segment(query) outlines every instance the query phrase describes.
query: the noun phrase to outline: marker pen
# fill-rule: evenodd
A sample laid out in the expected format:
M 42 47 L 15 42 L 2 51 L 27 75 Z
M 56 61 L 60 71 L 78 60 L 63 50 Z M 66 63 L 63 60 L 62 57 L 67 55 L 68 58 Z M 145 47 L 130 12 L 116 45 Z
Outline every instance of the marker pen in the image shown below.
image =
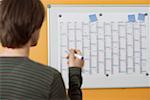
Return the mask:
M 81 60 L 84 60 L 84 57 L 78 54 L 75 54 L 73 55 Z M 70 52 L 66 50 L 67 51 L 65 51 L 68 55 Z

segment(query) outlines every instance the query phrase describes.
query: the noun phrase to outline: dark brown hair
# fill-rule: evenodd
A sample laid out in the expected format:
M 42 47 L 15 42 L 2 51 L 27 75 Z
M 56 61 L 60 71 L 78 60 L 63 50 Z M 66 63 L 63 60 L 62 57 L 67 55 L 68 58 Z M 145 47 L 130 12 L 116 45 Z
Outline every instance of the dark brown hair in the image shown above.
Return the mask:
M 3 47 L 14 48 L 20 48 L 27 44 L 31 37 L 33 32 L 34 33 L 37 30 L 41 28 L 44 18 L 45 14 L 44 7 L 40 0 L 4 0 L 0 1 L 0 40 Z

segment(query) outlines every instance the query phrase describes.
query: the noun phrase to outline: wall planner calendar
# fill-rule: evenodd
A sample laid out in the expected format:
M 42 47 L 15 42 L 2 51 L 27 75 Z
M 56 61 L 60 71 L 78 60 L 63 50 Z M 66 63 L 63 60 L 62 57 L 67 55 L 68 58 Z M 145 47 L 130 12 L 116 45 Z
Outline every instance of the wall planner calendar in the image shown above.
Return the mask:
M 66 86 L 68 89 L 68 70 L 67 59 L 64 57 L 67 55 L 66 50 L 73 48 L 80 49 L 84 57 L 85 63 L 82 73 L 83 79 L 83 83 L 82 88 L 121 88 L 144 87 L 150 87 L 150 25 L 150 9 L 149 5 L 88 5 L 49 5 L 48 8 L 48 49 L 49 55 L 48 62 L 49 60 L 49 65 L 53 67 L 61 72 Z

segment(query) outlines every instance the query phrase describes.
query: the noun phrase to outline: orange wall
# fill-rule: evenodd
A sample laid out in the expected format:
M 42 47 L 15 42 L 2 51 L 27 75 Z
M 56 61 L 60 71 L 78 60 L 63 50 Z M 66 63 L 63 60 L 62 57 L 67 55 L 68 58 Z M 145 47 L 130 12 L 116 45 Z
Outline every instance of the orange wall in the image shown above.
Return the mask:
M 83 100 L 150 100 L 150 88 L 138 88 L 134 89 L 87 89 L 83 90 Z M 97 4 L 150 4 L 150 0 L 42 0 L 43 4 L 44 2 L 45 7 L 47 7 L 47 5 L 51 3 L 56 4 L 58 3 L 63 4 Z M 45 20 L 41 30 L 41 35 L 39 43 L 37 47 L 31 49 L 31 58 L 44 64 L 47 64 L 48 53 L 47 46 L 47 18 L 45 18 Z M 0 46 L 0 50 L 1 52 L 1 48 Z

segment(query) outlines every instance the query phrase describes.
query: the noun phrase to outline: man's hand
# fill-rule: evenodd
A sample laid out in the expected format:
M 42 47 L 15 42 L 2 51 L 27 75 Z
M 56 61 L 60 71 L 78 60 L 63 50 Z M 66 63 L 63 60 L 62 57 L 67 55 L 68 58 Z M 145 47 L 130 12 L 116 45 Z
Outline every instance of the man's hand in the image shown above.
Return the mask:
M 76 57 L 75 58 L 75 54 L 81 55 L 81 54 L 80 50 L 72 49 L 70 49 L 69 52 L 71 52 L 67 55 L 67 59 L 70 61 L 67 62 L 69 67 L 74 67 L 83 68 L 84 64 L 84 60 L 80 59 Z

